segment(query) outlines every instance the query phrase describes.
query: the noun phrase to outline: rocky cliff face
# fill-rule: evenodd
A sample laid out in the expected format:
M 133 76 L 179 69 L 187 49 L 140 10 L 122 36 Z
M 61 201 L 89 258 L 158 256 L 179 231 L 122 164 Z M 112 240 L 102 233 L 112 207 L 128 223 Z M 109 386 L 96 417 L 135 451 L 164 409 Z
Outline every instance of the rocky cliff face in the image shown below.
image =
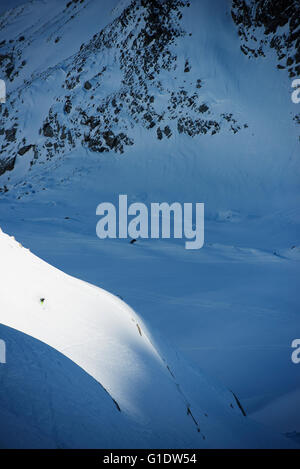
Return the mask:
M 180 39 L 187 36 L 191 37 L 192 33 L 182 27 L 181 21 L 185 11 L 192 5 L 186 0 L 152 1 L 134 0 L 109 24 L 87 42 L 82 44 L 79 51 L 62 63 L 29 77 L 8 98 L 8 105 L 1 108 L 1 153 L 0 174 L 13 169 L 17 157 L 32 149 L 31 166 L 43 155 L 48 159 L 59 153 L 69 151 L 79 145 L 87 146 L 91 151 L 102 153 L 113 150 L 120 153 L 135 142 L 133 129 L 140 126 L 149 130 L 155 140 L 170 139 L 173 134 L 185 134 L 191 137 L 201 134 L 216 135 L 224 127 L 236 134 L 246 123 L 238 122 L 232 113 L 215 113 L 201 97 L 201 89 L 204 85 L 200 73 L 190 81 L 191 68 L 199 67 L 188 58 L 179 61 Z M 55 92 L 46 116 L 39 116 L 35 123 L 35 138 L 31 138 L 32 128 L 27 133 L 19 117 L 19 103 L 25 101 L 28 90 L 32 89 L 41 81 L 51 80 L 55 80 Z M 26 37 L 25 33 L 16 38 L 2 41 L 0 61 L 2 76 L 13 83 L 26 65 L 23 55 L 28 48 L 32 47 L 33 39 Z M 65 19 L 62 27 L 73 18 L 70 11 L 76 7 L 76 14 L 80 14 L 80 2 L 69 2 L 62 13 Z M 182 85 L 176 84 L 176 78 L 185 74 L 186 79 Z M 54 49 L 60 38 L 59 31 L 51 45 Z M 6 18 L 2 18 L 1 26 L 5 28 Z M 106 64 L 101 64 L 103 56 L 107 57 Z M 163 95 L 163 99 L 157 99 L 157 95 Z M 115 83 L 110 83 L 113 74 Z
M 232 5 L 232 17 L 238 28 L 238 32 L 241 39 L 241 50 L 246 56 L 253 57 L 266 56 L 266 46 L 270 46 L 276 52 L 278 61 L 277 69 L 287 69 L 290 77 L 294 77 L 300 74 L 300 4 L 298 0 L 255 0 L 250 1 L 240 0 L 233 0 Z

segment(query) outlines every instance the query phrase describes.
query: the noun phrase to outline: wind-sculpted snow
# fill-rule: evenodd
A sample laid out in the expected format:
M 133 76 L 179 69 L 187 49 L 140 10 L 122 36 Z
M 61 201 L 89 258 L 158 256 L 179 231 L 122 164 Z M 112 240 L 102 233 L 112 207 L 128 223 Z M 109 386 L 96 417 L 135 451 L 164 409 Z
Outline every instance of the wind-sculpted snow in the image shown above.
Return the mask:
M 174 367 L 159 353 L 141 320 L 129 306 L 109 293 L 65 274 L 36 257 L 12 238 L 1 232 L 0 237 L 1 270 L 0 275 L 1 294 L 0 299 L 0 338 L 6 342 L 7 363 L 0 365 L 0 447 L 212 447 L 220 445 L 258 446 L 289 445 L 288 441 L 270 434 L 246 418 L 236 395 L 186 369 L 183 373 L 179 363 Z

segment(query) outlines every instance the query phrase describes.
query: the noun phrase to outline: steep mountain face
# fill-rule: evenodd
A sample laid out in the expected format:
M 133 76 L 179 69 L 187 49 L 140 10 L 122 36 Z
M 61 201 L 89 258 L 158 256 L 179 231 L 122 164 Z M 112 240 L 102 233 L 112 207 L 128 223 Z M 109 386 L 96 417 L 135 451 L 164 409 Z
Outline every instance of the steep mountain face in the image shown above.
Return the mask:
M 244 54 L 253 57 L 266 56 L 265 49 L 266 45 L 275 50 L 278 58 L 277 69 L 287 69 L 291 78 L 300 75 L 300 3 L 296 0 L 261 0 L 255 1 L 233 0 L 232 11 L 232 16 L 234 21 L 238 27 L 238 31 L 242 42 L 241 49 Z M 260 35 L 256 34 L 259 29 L 263 33 Z
M 170 138 L 174 132 L 187 134 L 192 137 L 201 134 L 216 135 L 225 123 L 234 134 L 242 128 L 231 113 L 215 114 L 201 97 L 202 79 L 193 77 L 192 86 L 170 86 L 170 82 L 186 72 L 188 78 L 192 65 L 187 57 L 185 61 L 170 47 L 183 37 L 192 36 L 190 32 L 183 29 L 180 22 L 185 10 L 192 5 L 187 1 L 140 1 L 132 1 L 112 22 L 97 34 L 86 44 L 81 44 L 80 51 L 62 64 L 39 74 L 38 80 L 55 80 L 55 91 L 46 117 L 39 115 L 39 127 L 33 130 L 43 137 L 33 139 L 31 135 L 18 126 L 17 101 L 27 102 L 27 91 L 18 89 L 18 100 L 13 100 L 12 109 L 6 108 L 1 122 L 4 143 L 0 152 L 6 156 L 2 159 L 2 172 L 13 169 L 17 155 L 22 156 L 32 149 L 33 157 L 30 164 L 34 164 L 42 156 L 48 160 L 58 153 L 68 152 L 81 145 L 86 146 L 92 151 L 101 153 L 112 151 L 124 153 L 124 147 L 135 143 L 134 133 L 137 126 L 152 130 L 152 138 Z M 13 82 L 27 62 L 22 59 L 20 47 L 3 42 L 2 67 L 7 79 Z M 80 14 L 77 3 L 71 3 L 62 13 L 66 18 L 64 23 L 73 17 L 73 10 Z M 54 43 L 58 43 L 60 39 L 58 28 Z M 8 120 L 16 123 L 11 127 L 5 127 Z M 34 81 L 26 81 L 26 88 L 31 87 Z M 18 39 L 21 43 L 26 40 L 23 34 Z M 28 39 L 25 49 L 32 43 Z
M 268 56 L 273 48 L 290 63 L 289 74 L 294 77 L 298 67 L 299 41 L 297 32 L 298 4 L 293 2 L 275 7 L 272 2 L 262 2 L 258 5 L 234 2 L 231 10 L 225 5 L 218 4 L 215 9 L 215 26 L 223 24 L 221 31 L 215 34 L 213 28 L 213 8 L 206 2 L 190 2 L 186 0 L 114 2 L 101 1 L 101 13 L 97 1 L 71 2 L 63 4 L 55 1 L 45 4 L 34 1 L 5 14 L 1 21 L 1 72 L 8 84 L 8 101 L 1 108 L 1 123 L 0 174 L 5 175 L 0 180 L 1 191 L 6 191 L 18 182 L 11 179 L 14 166 L 22 166 L 22 179 L 29 177 L 32 166 L 44 164 L 55 157 L 83 148 L 94 153 L 125 153 L 145 140 L 153 143 L 160 142 L 161 151 L 176 151 L 178 139 L 185 142 L 185 136 L 191 141 L 185 151 L 186 166 L 189 166 L 190 153 L 203 144 L 205 153 L 218 153 L 219 145 L 234 154 L 227 163 L 232 166 L 238 156 L 234 147 L 253 147 L 253 137 L 258 133 L 256 153 L 268 130 L 267 122 L 262 129 L 252 121 L 258 116 L 252 114 L 249 100 L 256 99 L 267 109 L 268 102 L 261 100 L 246 74 L 257 75 L 251 67 L 246 68 L 237 39 L 233 48 L 233 40 L 238 31 L 242 41 L 241 49 L 245 53 L 250 34 L 257 47 L 248 51 L 250 55 Z M 266 155 L 259 169 L 267 180 L 278 164 L 286 166 L 286 176 L 292 186 L 297 163 L 280 155 L 280 162 L 271 165 Z M 240 159 L 240 171 L 249 172 L 257 162 L 249 162 L 251 155 Z M 278 120 L 281 132 L 296 141 L 296 127 L 283 128 Z M 210 163 L 199 161 L 199 171 L 207 168 Z M 289 98 L 286 94 L 286 115 L 289 120 Z M 264 152 L 271 154 L 275 148 L 269 144 Z M 285 26 L 289 28 L 289 34 L 282 31 Z M 263 80 L 273 80 L 272 74 Z M 253 88 L 250 94 L 243 89 Z M 265 30 L 263 35 L 260 30 L 264 24 Z M 265 121 L 271 120 L 266 112 Z M 94 18 L 97 11 L 98 25 Z M 205 150 L 208 143 L 212 149 Z M 273 83 L 274 94 L 277 85 Z
M 300 5 L 298 0 L 281 0 L 283 1 L 269 0 L 248 1 L 242 0 L 233 0 L 231 13 L 234 21 L 238 28 L 238 33 L 241 40 L 241 50 L 248 58 L 265 58 L 270 54 L 270 49 L 275 51 L 277 58 L 277 62 L 276 66 L 278 70 L 288 71 L 289 76 L 291 79 L 300 75 Z M 293 115 L 294 121 L 300 125 L 300 113 Z
M 0 330 L 1 338 L 6 341 L 7 363 L 0 366 L 1 385 L 0 394 L 0 447 L 55 447 L 61 448 L 108 447 L 134 447 L 187 448 L 225 446 L 256 447 L 289 446 L 289 441 L 275 436 L 244 417 L 242 406 L 235 395 L 182 365 L 179 360 L 174 366 L 156 348 L 140 318 L 124 302 L 105 291 L 66 275 L 33 255 L 12 238 L 0 232 L 1 284 L 6 286 L 0 300 L 1 321 Z

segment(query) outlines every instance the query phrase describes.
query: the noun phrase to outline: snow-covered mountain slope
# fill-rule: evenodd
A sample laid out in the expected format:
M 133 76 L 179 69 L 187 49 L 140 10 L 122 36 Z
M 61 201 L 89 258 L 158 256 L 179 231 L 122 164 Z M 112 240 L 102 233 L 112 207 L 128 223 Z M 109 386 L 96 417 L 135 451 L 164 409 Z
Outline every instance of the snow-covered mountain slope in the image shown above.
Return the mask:
M 3 16 L 0 36 L 2 77 L 7 78 L 8 101 L 1 109 L 1 172 L 0 185 L 5 191 L 18 185 L 18 196 L 28 192 L 22 185 L 37 174 L 41 176 L 49 162 L 77 149 L 90 151 L 98 155 L 100 165 L 104 154 L 108 153 L 113 164 L 117 154 L 135 154 L 134 159 L 125 161 L 129 174 L 134 173 L 147 192 L 156 193 L 156 187 L 144 180 L 147 174 L 156 177 L 160 186 L 168 173 L 167 193 L 178 198 L 200 198 L 208 203 L 210 210 L 234 208 L 254 211 L 283 206 L 289 201 L 298 201 L 299 160 L 298 123 L 293 118 L 298 113 L 291 99 L 291 79 L 285 71 L 276 69 L 277 56 L 270 44 L 270 36 L 264 45 L 264 57 L 251 58 L 242 52 L 238 29 L 231 16 L 237 17 L 237 5 L 231 10 L 230 2 L 222 2 L 173 0 L 168 2 L 135 0 L 131 2 L 91 1 L 63 3 L 53 0 L 49 2 L 32 1 Z M 253 34 L 257 41 L 265 33 L 255 23 Z M 132 179 L 125 174 L 128 190 L 136 191 Z M 291 43 L 297 52 L 298 44 L 295 38 Z M 297 16 L 297 1 L 293 6 L 293 14 Z M 242 14 L 235 21 L 243 25 Z M 41 189 L 34 180 L 35 190 Z M 211 183 L 213 173 L 214 188 Z
M 86 194 L 94 194 L 88 185 L 82 198 L 81 175 L 75 174 L 76 187 L 62 183 L 60 190 L 43 191 L 41 200 L 37 202 L 33 195 L 16 203 L 8 200 L 1 205 L 2 222 L 8 232 L 18 233 L 18 238 L 40 256 L 74 276 L 79 276 L 120 296 L 138 311 L 154 337 L 156 346 L 168 360 L 169 366 L 178 373 L 177 355 L 172 352 L 172 348 L 195 366 L 204 370 L 206 375 L 216 377 L 237 394 L 248 415 L 254 413 L 262 423 L 271 424 L 280 433 L 298 431 L 300 419 L 298 366 L 291 362 L 291 341 L 298 336 L 299 326 L 298 292 L 299 288 L 299 245 L 298 240 L 299 212 L 278 213 L 264 218 L 244 218 L 238 213 L 221 213 L 218 220 L 206 220 L 206 243 L 203 249 L 192 253 L 185 250 L 182 243 L 171 240 L 140 240 L 132 246 L 127 240 L 98 240 L 95 235 L 96 218 L 89 210 L 98 200 L 96 195 L 89 199 Z M 289 412 L 282 411 L 278 403 L 283 400 L 289 402 Z M 187 364 L 178 367 L 183 375 L 180 382 L 187 384 L 184 370 Z M 195 401 L 201 393 L 200 389 L 196 392 Z M 193 381 L 192 391 L 198 388 Z
M 278 61 L 277 68 L 280 70 L 288 69 L 290 78 L 300 75 L 300 38 L 299 31 L 300 21 L 298 0 L 286 0 L 282 1 L 266 0 L 233 0 L 232 11 L 232 15 L 233 19 L 238 26 L 238 31 L 242 41 L 241 49 L 244 54 L 250 57 L 266 57 L 265 46 L 267 45 L 274 49 L 277 55 Z M 260 34 L 256 34 L 259 29 Z
M 298 434 L 300 430 L 299 369 L 291 361 L 291 342 L 299 333 L 299 118 L 299 106 L 291 102 L 291 81 L 299 67 L 298 2 L 201 0 L 164 2 L 89 0 L 80 1 L 34 0 L 5 14 L 0 20 L 0 78 L 6 79 L 8 94 L 6 105 L 1 105 L 0 126 L 0 225 L 39 256 L 67 273 L 119 295 L 139 313 L 155 341 L 154 351 L 164 356 L 194 406 L 203 392 L 200 385 L 177 359 L 177 352 L 209 374 L 219 378 L 238 395 L 247 413 L 281 433 Z M 128 194 L 128 201 L 205 202 L 205 247 L 198 252 L 188 253 L 177 240 L 139 240 L 133 247 L 125 240 L 97 240 L 95 208 L 102 201 L 116 202 L 118 193 Z M 238 446 L 235 430 L 232 437 L 217 427 L 212 445 Z M 176 434 L 169 446 L 185 444 Z M 216 399 L 204 398 L 214 411 Z M 131 400 L 126 393 L 121 398 Z
M 1 15 L 10 10 L 25 3 L 24 0 L 2 0 L 1 2 L 0 9 L 0 13 Z
M 178 382 L 176 369 L 172 369 L 152 343 L 147 331 L 138 316 L 121 300 L 105 291 L 66 275 L 33 255 L 12 238 L 0 232 L 1 271 L 0 275 L 1 293 L 0 304 L 1 318 L 0 337 L 6 341 L 7 363 L 1 365 L 0 415 L 0 447 L 44 446 L 57 447 L 194 447 L 237 446 L 241 447 L 289 446 L 289 442 L 272 435 L 243 416 L 238 401 L 234 394 L 207 381 L 204 376 L 185 371 L 183 382 Z M 193 386 L 195 391 L 189 395 Z

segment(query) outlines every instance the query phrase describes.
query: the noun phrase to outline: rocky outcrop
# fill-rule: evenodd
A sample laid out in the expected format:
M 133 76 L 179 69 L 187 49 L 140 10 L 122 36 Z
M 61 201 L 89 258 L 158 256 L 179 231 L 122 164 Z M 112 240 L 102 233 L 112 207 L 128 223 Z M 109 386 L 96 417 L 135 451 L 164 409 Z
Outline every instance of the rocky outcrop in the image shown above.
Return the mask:
M 241 39 L 241 49 L 244 54 L 253 57 L 265 56 L 267 45 L 276 51 L 278 59 L 277 69 L 287 69 L 290 77 L 300 76 L 300 4 L 298 0 L 233 0 L 232 5 L 232 17 L 238 28 L 238 32 Z M 261 29 L 262 34 L 258 35 L 256 30 Z

